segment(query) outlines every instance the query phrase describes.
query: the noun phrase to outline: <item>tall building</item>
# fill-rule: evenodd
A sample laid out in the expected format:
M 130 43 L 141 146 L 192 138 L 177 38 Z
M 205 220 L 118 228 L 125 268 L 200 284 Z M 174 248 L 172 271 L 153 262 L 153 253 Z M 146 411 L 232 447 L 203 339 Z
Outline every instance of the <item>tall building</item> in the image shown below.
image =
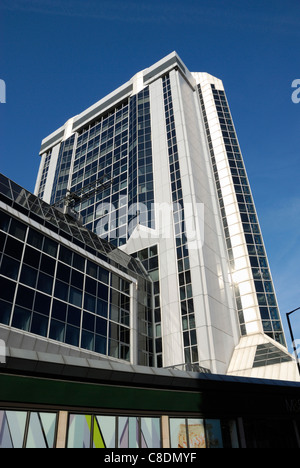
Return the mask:
M 198 365 L 217 373 L 297 380 L 297 370 L 294 360 L 287 351 L 283 329 L 259 223 L 237 136 L 222 81 L 206 73 L 191 73 L 174 51 L 152 66 L 138 73 L 125 84 L 77 116 L 43 140 L 40 153 L 41 163 L 34 194 L 51 205 L 72 207 L 80 216 L 84 226 L 128 254 L 142 262 L 153 283 L 152 335 L 154 342 L 152 365 L 159 367 Z
M 172 448 L 300 448 L 299 383 L 212 374 L 196 365 L 184 370 L 153 368 L 153 312 L 152 301 L 154 283 L 140 262 L 85 228 L 65 209 L 63 213 L 0 174 L 0 448 L 104 448 L 109 449 L 148 448 L 149 461 L 161 460 L 161 448 L 169 449 L 164 461 L 184 459 L 189 455 L 173 454 Z M 112 451 L 102 454 L 112 457 Z

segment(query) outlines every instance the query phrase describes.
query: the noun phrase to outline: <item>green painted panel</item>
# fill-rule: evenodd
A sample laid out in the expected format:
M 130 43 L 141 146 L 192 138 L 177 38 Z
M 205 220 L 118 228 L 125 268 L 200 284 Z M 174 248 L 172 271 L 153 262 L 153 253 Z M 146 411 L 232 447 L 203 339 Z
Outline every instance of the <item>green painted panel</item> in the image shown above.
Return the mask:
M 4 402 L 34 404 L 43 404 L 61 406 L 70 406 L 92 408 L 105 408 L 131 410 L 168 411 L 183 411 L 199 412 L 203 406 L 202 394 L 195 392 L 185 392 L 165 390 L 134 388 L 86 383 L 50 380 L 46 379 L 4 375 L 0 375 L 0 401 Z

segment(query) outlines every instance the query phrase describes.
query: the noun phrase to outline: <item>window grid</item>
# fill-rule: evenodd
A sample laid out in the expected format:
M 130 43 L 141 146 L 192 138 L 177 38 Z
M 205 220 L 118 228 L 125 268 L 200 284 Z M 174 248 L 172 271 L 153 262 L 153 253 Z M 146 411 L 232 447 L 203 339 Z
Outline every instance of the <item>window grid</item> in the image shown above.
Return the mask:
M 69 413 L 67 441 L 67 448 L 119 448 L 123 449 L 132 448 L 161 448 L 162 444 L 161 431 L 161 424 L 160 417 L 145 417 L 98 414 L 75 414 Z
M 78 139 L 74 163 L 71 190 L 75 192 L 96 180 L 105 177 L 111 181 L 111 185 L 96 195 L 93 195 L 79 206 L 79 211 L 83 219 L 84 225 L 102 237 L 107 239 L 116 246 L 122 246 L 127 240 L 138 223 L 152 228 L 154 224 L 154 203 L 151 131 L 149 88 L 146 88 L 139 93 L 133 96 L 119 108 L 114 109 L 107 115 L 100 119 L 82 132 Z
M 262 237 L 248 180 L 237 138 L 226 96 L 224 91 L 215 89 L 215 85 L 211 85 L 212 90 L 221 128 L 238 204 L 242 222 L 251 265 L 264 332 L 269 336 L 285 346 L 285 342 L 276 299 Z M 203 97 L 200 84 L 198 89 L 204 120 L 210 150 L 211 158 L 219 198 L 219 202 L 230 263 L 234 270 L 234 261 L 232 253 L 232 248 L 218 175 L 217 169 L 206 113 Z M 235 285 L 235 293 L 242 336 L 246 334 L 246 329 L 240 294 L 239 287 Z
M 232 176 L 240 212 L 254 280 L 261 317 L 263 329 L 266 334 L 283 345 L 285 345 L 284 337 L 281 323 L 279 317 L 277 303 L 273 288 L 267 259 L 253 201 L 247 176 L 243 162 L 232 119 L 226 97 L 224 91 L 212 89 L 217 109 Z
M 58 413 L 45 412 L 4 410 L 0 409 L 0 448 L 8 449 L 15 448 L 55 448 L 55 444 L 57 435 Z
M 163 86 L 165 113 L 170 175 L 173 206 L 173 212 L 176 242 L 177 264 L 180 301 L 182 320 L 183 343 L 186 363 L 198 363 L 199 361 L 194 310 L 194 306 L 189 257 L 189 253 L 187 243 L 187 238 L 185 230 L 184 213 L 184 206 L 177 144 L 170 79 L 168 75 L 162 78 Z
M 130 359 L 130 283 L 82 256 L 46 237 L 13 218 L 9 221 L 1 219 L 1 230 L 5 227 L 6 235 L 1 236 L 3 240 L 0 256 L 0 272 L 1 284 L 0 297 L 1 303 L 0 322 L 41 336 L 95 352 L 126 360 Z
M 106 115 L 83 131 L 79 137 L 76 149 L 71 188 L 75 192 L 95 181 L 104 177 L 111 181 L 111 185 L 83 202 L 79 207 L 79 211 L 86 226 L 104 238 L 108 239 L 116 245 L 121 245 L 126 241 L 127 220 L 119 203 L 120 198 L 127 206 L 127 183 L 128 161 L 128 128 L 129 124 L 128 111 L 128 101 Z M 103 204 L 108 210 L 107 219 L 102 223 L 103 210 L 98 208 Z
M 160 301 L 160 291 L 159 268 L 158 246 L 154 245 L 152 246 L 141 250 L 132 254 L 132 256 L 139 259 L 145 268 L 148 272 L 153 282 L 153 320 L 151 320 L 151 329 L 153 324 L 153 330 L 150 334 L 153 339 L 153 343 L 155 356 L 156 360 L 155 367 L 163 367 L 162 346 L 162 332 Z

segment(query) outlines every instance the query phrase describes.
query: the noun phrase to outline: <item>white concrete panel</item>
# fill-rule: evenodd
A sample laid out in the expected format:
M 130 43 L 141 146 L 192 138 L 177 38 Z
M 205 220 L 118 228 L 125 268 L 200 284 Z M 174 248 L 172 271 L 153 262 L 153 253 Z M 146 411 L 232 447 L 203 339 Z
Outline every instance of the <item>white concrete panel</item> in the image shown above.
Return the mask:
M 57 144 L 52 150 L 52 153 L 48 171 L 47 179 L 46 181 L 43 199 L 46 203 L 50 203 L 52 191 L 54 180 L 58 157 L 61 144 Z
M 180 164 L 186 169 L 186 158 L 189 162 L 190 170 L 188 175 L 182 179 L 183 192 L 186 196 L 185 200 L 190 200 L 190 196 L 195 194 L 196 201 L 204 204 L 204 219 L 198 218 L 200 223 L 204 223 L 204 240 L 200 250 L 190 255 L 193 292 L 195 307 L 203 307 L 196 312 L 197 332 L 206 328 L 206 348 L 199 342 L 203 355 L 210 355 L 210 361 L 212 368 L 220 370 L 221 359 L 214 360 L 215 347 L 222 349 L 222 340 L 224 345 L 229 346 L 230 351 L 226 357 L 228 363 L 233 349 L 237 341 L 238 336 L 237 323 L 232 298 L 232 294 L 228 280 L 228 267 L 224 261 L 226 257 L 225 245 L 221 239 L 222 226 L 220 224 L 218 208 L 215 203 L 215 189 L 208 150 L 205 144 L 204 128 L 202 127 L 200 114 L 197 110 L 195 95 L 180 77 L 174 75 L 172 83 L 173 89 L 178 92 L 182 112 L 175 114 L 176 128 L 184 128 L 186 134 L 185 139 L 179 147 Z M 224 160 L 224 153 L 222 157 L 225 179 L 229 174 L 228 168 Z M 213 333 L 214 329 L 218 330 L 218 346 L 213 339 Z M 197 216 L 195 211 L 193 222 L 197 222 Z M 222 372 L 227 366 L 222 363 Z M 223 349 L 218 353 L 224 357 Z M 220 130 L 215 134 L 220 138 Z

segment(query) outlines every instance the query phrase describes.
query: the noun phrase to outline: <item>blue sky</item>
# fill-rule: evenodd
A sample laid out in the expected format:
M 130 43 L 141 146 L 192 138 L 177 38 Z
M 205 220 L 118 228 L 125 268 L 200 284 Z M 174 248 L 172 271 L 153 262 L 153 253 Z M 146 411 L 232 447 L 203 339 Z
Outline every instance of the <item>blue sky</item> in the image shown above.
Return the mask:
M 293 81 L 300 78 L 300 0 L 153 0 L 149 2 L 140 0 L 0 0 L 0 78 L 6 82 L 6 104 L 0 104 L 0 171 L 33 192 L 39 164 L 39 150 L 41 140 L 66 122 L 70 117 L 79 113 L 131 78 L 135 73 L 151 65 L 175 49 L 190 71 L 205 71 L 223 80 L 238 134 L 263 233 L 283 320 L 286 327 L 285 312 L 300 306 L 300 203 L 299 180 L 300 159 L 299 148 L 300 122 L 300 105 L 292 102 Z M 295 338 L 300 340 L 300 311 L 292 316 Z

